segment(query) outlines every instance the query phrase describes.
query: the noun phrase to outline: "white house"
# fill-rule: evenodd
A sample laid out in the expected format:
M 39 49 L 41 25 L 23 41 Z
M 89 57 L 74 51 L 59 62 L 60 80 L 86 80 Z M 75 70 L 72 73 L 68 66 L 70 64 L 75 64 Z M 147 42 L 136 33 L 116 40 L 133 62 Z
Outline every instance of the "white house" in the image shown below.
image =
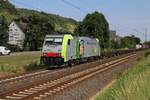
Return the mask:
M 25 39 L 26 25 L 26 24 L 20 21 L 13 21 L 9 26 L 9 30 L 8 31 L 9 35 L 9 39 L 8 43 L 12 45 L 16 45 L 20 47 L 21 49 L 23 46 L 23 44 Z

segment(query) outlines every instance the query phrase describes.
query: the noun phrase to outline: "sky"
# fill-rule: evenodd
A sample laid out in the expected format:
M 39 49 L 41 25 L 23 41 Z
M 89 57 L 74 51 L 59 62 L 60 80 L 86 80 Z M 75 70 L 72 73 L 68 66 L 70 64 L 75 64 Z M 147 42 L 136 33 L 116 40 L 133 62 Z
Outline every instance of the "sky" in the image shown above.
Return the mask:
M 17 7 L 20 8 L 25 8 L 32 9 L 40 11 L 45 11 L 43 12 L 51 13 L 59 15 L 66 17 L 72 18 L 78 21 L 82 21 L 87 14 L 95 11 L 99 11 L 99 12 L 104 14 L 110 26 L 110 29 L 118 31 L 117 32 L 117 34 L 121 36 L 134 35 L 141 38 L 143 42 L 145 40 L 150 40 L 150 0 L 8 0 L 11 2 Z M 145 39 L 145 33 L 147 34 Z

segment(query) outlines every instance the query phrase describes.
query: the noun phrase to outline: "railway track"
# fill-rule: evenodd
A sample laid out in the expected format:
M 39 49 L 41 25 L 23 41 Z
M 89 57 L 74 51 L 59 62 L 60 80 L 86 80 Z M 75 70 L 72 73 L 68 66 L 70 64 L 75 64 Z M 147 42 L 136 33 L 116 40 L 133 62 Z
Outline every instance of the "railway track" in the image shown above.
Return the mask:
M 18 76 L 13 77 L 4 79 L 2 80 L 0 80 L 0 93 L 7 90 L 8 89 L 12 89 L 21 85 L 25 83 L 23 82 L 27 82 L 28 84 L 33 82 L 32 81 L 34 78 L 36 81 L 36 78 L 38 82 L 39 80 L 39 78 L 47 76 L 51 73 L 51 74 L 56 72 L 56 70 L 54 71 L 48 70 L 44 70 L 42 71 L 35 72 L 33 73 L 25 74 Z
M 46 81 L 50 79 L 52 80 L 58 78 L 62 75 L 68 75 L 70 73 L 77 72 L 81 70 L 84 70 L 85 68 L 81 66 L 86 66 L 86 68 L 92 67 L 96 66 L 95 65 L 94 63 L 96 62 L 89 62 L 91 63 L 89 64 L 84 64 L 78 65 L 77 64 L 76 69 L 72 68 L 59 69 L 51 70 L 44 70 L 31 73 L 21 74 L 23 75 L 16 75 L 18 76 L 2 79 L 0 81 L 0 96 L 5 92 L 3 91 L 7 92 L 11 91 L 16 90 L 16 88 L 20 87 L 20 89 L 23 88 L 33 85 L 36 83 L 46 82 Z M 99 61 L 97 61 L 98 63 L 96 65 L 97 65 L 108 62 L 114 59 L 117 59 L 117 57 L 113 57 L 115 58 L 111 58 L 103 59 Z M 65 73 L 66 70 L 70 70 L 70 72 Z M 124 54 L 122 57 L 125 56 Z
M 56 77 L 53 79 L 48 79 L 48 77 L 44 79 L 44 76 L 43 76 L 42 76 L 45 81 L 41 81 L 37 83 L 39 84 L 34 83 L 34 85 L 32 85 L 33 80 L 32 81 L 30 85 L 31 86 L 26 86 L 22 88 L 17 88 L 13 90 L 5 92 L 1 92 L 0 95 L 0 99 L 9 100 L 29 100 L 33 99 L 37 100 L 41 100 L 48 97 L 52 96 L 52 95 L 61 91 L 69 87 L 74 85 L 75 84 L 85 80 L 89 78 L 112 68 L 116 66 L 124 63 L 137 56 L 137 54 L 135 53 L 131 54 L 130 52 L 130 54 L 118 57 L 118 58 L 114 60 L 114 59 L 109 61 L 109 62 L 102 63 L 101 65 L 98 64 L 92 67 L 88 67 L 85 69 L 76 70 L 76 71 L 68 73 L 61 73 L 65 70 L 62 71 L 62 69 L 58 74 L 58 71 L 54 72 L 53 73 L 54 75 L 57 74 Z M 13 82 L 11 79 L 7 79 L 9 80 L 1 81 L 1 83 L 7 83 L 8 81 L 12 81 Z M 50 74 L 50 73 L 46 71 L 46 72 L 43 72 L 45 76 L 45 73 L 46 73 L 49 75 L 52 75 L 52 73 Z M 28 75 L 26 76 L 32 77 L 35 75 Z M 43 75 L 43 74 L 37 74 L 37 76 L 39 75 Z M 15 80 L 17 80 L 17 78 L 12 79 Z M 20 76 L 20 78 L 21 78 L 23 79 L 24 78 Z M 1 84 L 0 86 L 4 86 L 4 84 L 3 85 Z M 61 75 L 57 76 L 59 74 Z M 35 79 L 33 77 L 34 81 Z M 48 81 L 49 80 L 51 81 Z

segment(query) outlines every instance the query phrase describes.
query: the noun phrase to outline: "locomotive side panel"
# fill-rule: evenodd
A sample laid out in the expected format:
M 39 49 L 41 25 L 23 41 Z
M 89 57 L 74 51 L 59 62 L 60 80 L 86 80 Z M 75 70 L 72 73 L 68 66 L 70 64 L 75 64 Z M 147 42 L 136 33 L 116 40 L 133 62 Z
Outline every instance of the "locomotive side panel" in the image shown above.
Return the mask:
M 97 56 L 100 56 L 100 50 L 99 41 L 96 39 L 85 37 L 81 37 L 79 38 L 80 44 L 81 47 L 79 48 L 83 48 L 80 50 L 83 50 L 81 54 L 83 55 L 81 57 L 85 58 Z

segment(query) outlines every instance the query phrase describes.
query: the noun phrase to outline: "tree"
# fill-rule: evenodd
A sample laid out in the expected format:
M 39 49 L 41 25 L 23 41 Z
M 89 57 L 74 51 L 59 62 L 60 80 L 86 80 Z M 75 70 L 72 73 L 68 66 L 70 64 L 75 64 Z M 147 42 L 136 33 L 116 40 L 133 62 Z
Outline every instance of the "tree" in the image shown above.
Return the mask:
M 140 44 L 141 41 L 140 38 L 133 36 L 135 37 L 133 37 L 136 43 L 136 44 Z
M 8 0 L 0 0 L 0 12 L 8 12 L 16 14 L 17 13 L 17 9 L 16 11 L 14 4 L 13 6 Z
M 121 44 L 122 48 L 127 48 L 131 49 L 136 48 L 136 44 L 139 44 L 139 41 L 140 39 L 136 37 L 132 36 L 127 36 L 121 39 Z
M 80 22 L 78 26 L 75 30 L 75 33 L 81 36 L 88 36 L 98 38 L 100 40 L 100 44 L 102 48 L 104 48 L 108 47 L 109 43 L 109 25 L 107 21 L 108 20 L 106 20 L 104 15 L 98 12 L 93 12 L 95 13 L 89 14 L 87 15 L 82 22 Z
M 8 41 L 8 34 L 7 29 L 8 31 L 8 26 L 6 20 L 4 16 L 0 16 L 0 45 L 6 45 Z
M 38 50 L 38 48 L 42 47 L 43 42 L 45 37 L 45 35 L 50 34 L 52 33 L 54 29 L 53 25 L 46 17 L 42 17 L 37 15 L 31 15 L 33 16 L 29 16 L 28 19 L 27 27 L 27 31 L 25 35 L 26 36 L 24 45 L 30 49 L 28 50 Z
M 111 40 L 111 48 L 115 49 L 119 49 L 120 47 L 120 43 L 117 41 Z

